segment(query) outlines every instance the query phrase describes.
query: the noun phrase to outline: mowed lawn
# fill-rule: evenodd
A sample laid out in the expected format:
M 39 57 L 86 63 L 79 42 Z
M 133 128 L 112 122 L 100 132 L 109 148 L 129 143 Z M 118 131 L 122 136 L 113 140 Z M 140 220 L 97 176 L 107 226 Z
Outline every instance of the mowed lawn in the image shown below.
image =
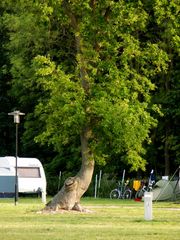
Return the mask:
M 61 211 L 63 212 L 56 214 L 43 214 L 37 211 L 42 209 L 43 205 L 39 199 L 34 198 L 32 199 L 20 198 L 18 206 L 14 206 L 13 199 L 0 199 L 0 240 L 91 240 L 119 240 L 123 239 L 130 240 L 180 240 L 180 203 L 164 202 L 159 202 L 153 203 L 153 220 L 150 221 L 144 220 L 144 202 L 136 202 L 133 200 L 120 200 L 100 199 L 86 198 L 82 199 L 82 204 L 88 209 L 92 211 L 88 213 L 70 212 Z

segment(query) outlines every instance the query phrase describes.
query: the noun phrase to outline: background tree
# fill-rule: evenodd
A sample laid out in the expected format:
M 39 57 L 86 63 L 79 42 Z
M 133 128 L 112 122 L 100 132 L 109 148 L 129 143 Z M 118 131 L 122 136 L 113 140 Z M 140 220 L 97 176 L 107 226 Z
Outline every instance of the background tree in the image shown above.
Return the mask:
M 1 55 L 0 62 L 0 121 L 1 125 L 0 130 L 0 138 L 1 142 L 0 149 L 0 154 L 1 156 L 11 154 L 15 152 L 15 148 L 14 144 L 11 144 L 13 139 L 13 135 L 10 134 L 10 132 L 14 132 L 13 124 L 12 123 L 12 118 L 10 122 L 8 119 L 8 110 L 10 110 L 13 104 L 14 99 L 13 97 L 8 95 L 8 90 L 9 92 L 10 86 L 11 76 L 9 72 L 9 63 L 8 54 L 4 47 L 8 40 L 7 34 L 7 30 L 4 25 L 2 17 L 1 17 L 0 20 L 0 40 L 1 38 L 0 47 L 0 57 Z M 0 3 L 0 10 L 1 16 L 3 15 L 4 10 L 3 5 L 2 7 Z
M 158 160 L 155 165 L 161 172 L 162 175 L 169 175 L 173 170 L 179 161 L 179 138 L 178 134 L 180 125 L 179 124 L 179 104 L 180 76 L 179 67 L 180 47 L 179 28 L 180 30 L 179 13 L 179 7 L 180 1 L 170 1 L 164 0 L 162 1 L 156 0 L 152 2 L 151 21 L 152 27 L 148 29 L 154 37 L 154 41 L 158 44 L 161 49 L 167 53 L 168 59 L 168 68 L 160 74 L 157 77 L 155 81 L 157 88 L 153 98 L 156 103 L 161 105 L 161 110 L 164 116 L 157 116 L 158 120 L 158 125 L 153 135 L 153 142 L 157 148 L 149 156 Z

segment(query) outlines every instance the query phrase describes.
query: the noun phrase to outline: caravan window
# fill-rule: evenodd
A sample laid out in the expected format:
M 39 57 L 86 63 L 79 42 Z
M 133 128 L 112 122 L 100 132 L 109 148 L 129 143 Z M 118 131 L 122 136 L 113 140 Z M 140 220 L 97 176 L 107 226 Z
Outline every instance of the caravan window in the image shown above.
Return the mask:
M 18 172 L 18 176 L 22 178 L 38 178 L 42 177 L 40 175 L 40 169 L 37 167 L 18 167 L 17 172 Z

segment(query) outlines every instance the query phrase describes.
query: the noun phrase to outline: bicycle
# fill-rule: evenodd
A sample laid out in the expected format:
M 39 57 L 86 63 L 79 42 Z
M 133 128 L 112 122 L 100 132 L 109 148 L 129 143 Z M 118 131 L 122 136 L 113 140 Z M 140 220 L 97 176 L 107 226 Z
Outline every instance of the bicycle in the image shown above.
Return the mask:
M 118 184 L 117 188 L 112 190 L 110 193 L 110 198 L 113 199 L 131 199 L 132 195 L 132 190 L 127 186 L 128 184 L 129 183 L 121 184 L 119 181 Z
M 153 184 L 149 183 L 148 185 L 144 185 L 137 191 L 135 195 L 135 199 L 142 199 L 140 198 L 144 197 L 144 193 L 147 192 L 151 192 L 153 188 Z
M 150 175 L 148 182 L 148 183 L 145 184 L 143 183 L 142 187 L 137 191 L 135 195 L 135 199 L 139 199 L 137 198 L 142 199 L 140 198 L 144 197 L 144 193 L 147 192 L 151 192 L 153 188 L 153 187 L 155 184 L 155 178 L 154 171 L 152 168 Z

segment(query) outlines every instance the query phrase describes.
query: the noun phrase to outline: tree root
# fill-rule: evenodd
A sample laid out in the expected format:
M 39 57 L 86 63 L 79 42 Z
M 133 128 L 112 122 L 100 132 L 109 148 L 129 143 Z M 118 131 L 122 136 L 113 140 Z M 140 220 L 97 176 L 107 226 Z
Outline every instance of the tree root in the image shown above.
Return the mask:
M 48 208 L 50 209 L 45 208 L 47 209 L 43 209 L 40 211 L 35 212 L 38 214 L 57 214 L 72 213 L 94 213 L 94 211 L 81 207 L 83 206 L 79 206 L 74 208 L 73 206 L 73 209 L 69 210 L 61 208 L 56 209 Z

